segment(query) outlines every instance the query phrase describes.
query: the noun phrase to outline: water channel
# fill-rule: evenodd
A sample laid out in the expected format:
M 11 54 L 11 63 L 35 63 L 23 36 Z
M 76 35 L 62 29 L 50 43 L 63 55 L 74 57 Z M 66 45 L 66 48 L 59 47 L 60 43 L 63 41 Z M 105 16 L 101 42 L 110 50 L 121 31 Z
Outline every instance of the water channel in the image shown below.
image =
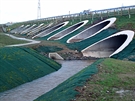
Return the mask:
M 78 60 L 66 61 L 58 60 L 57 62 L 61 63 L 62 64 L 62 68 L 57 71 L 45 76 L 35 80 L 34 81 L 23 84 L 10 90 L 0 93 L 0 101 L 32 101 L 42 95 L 54 88 L 72 76 L 80 71 L 84 68 L 88 66 L 94 62 L 96 60 Z

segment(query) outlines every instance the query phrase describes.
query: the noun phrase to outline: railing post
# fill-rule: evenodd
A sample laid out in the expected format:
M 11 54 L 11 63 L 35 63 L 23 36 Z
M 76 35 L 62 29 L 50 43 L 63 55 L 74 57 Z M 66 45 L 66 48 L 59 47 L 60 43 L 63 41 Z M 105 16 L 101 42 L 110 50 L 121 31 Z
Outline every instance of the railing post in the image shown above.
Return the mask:
M 129 18 L 131 18 L 130 12 L 130 8 L 129 7 L 128 12 Z

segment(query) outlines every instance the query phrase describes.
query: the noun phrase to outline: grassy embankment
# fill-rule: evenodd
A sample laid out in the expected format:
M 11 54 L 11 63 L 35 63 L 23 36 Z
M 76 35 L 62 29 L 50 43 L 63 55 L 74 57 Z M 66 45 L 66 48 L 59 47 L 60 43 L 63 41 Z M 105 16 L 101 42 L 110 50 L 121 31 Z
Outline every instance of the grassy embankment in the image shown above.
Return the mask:
M 59 68 L 60 70 L 61 65 L 50 59 L 43 56 L 39 54 L 33 50 L 29 48 L 20 48 L 12 47 L 10 48 L 6 47 L 4 48 L 0 48 L 0 92 L 2 92 L 6 90 L 8 90 L 15 87 L 27 82 L 29 82 L 36 79 L 46 75 L 50 73 L 58 70 Z
M 131 15 L 131 18 L 128 17 L 130 16 L 118 16 L 116 22 L 115 21 L 116 27 L 117 29 L 122 30 L 131 30 L 135 31 L 135 14 Z
M 27 43 L 29 41 L 26 41 L 14 39 L 6 35 L 4 34 L 6 33 L 0 33 L 0 47 L 5 47 L 3 46 L 9 45 L 18 44 Z
M 102 63 L 98 65 L 98 74 L 96 74 L 90 79 L 89 80 L 85 85 L 85 87 L 81 87 L 77 88 L 77 92 L 78 91 L 81 93 L 76 97 L 76 101 L 111 101 L 130 101 L 135 100 L 135 66 L 135 62 L 125 61 L 118 60 L 112 59 L 105 59 Z

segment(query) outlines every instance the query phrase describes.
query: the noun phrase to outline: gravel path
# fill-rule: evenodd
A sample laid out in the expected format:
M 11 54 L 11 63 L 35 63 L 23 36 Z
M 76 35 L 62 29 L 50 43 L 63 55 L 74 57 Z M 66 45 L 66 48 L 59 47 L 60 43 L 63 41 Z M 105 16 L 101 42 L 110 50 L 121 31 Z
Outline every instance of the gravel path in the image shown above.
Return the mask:
M 32 101 L 40 96 L 54 88 L 60 84 L 64 81 L 68 79 L 68 78 L 72 76 L 87 66 L 94 62 L 95 61 L 85 60 L 75 60 L 71 61 L 57 61 L 60 62 L 62 64 L 62 68 L 57 71 L 52 73 L 48 75 L 33 81 L 28 83 L 26 83 L 13 89 L 6 91 L 2 93 L 0 93 L 0 101 Z

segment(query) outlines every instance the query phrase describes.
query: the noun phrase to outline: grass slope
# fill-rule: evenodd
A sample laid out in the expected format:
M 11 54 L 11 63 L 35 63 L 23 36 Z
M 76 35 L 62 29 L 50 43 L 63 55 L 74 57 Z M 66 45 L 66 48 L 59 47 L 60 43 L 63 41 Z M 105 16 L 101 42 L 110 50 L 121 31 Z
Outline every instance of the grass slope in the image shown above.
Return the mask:
M 116 22 L 115 21 L 116 27 L 116 28 L 120 30 L 120 29 L 125 30 L 131 30 L 135 31 L 135 14 L 132 14 L 130 19 L 128 15 L 126 16 L 118 16 Z
M 52 60 L 42 56 L 37 53 L 33 50 L 28 48 L 17 48 L 14 47 L 10 48 L 0 48 L 0 92 L 2 92 L 6 90 L 8 90 L 12 88 L 27 82 L 29 82 L 33 80 L 46 75 L 50 73 L 58 70 L 59 68 L 60 70 L 61 65 Z
M 125 61 L 113 59 L 106 59 L 101 63 L 99 64 L 98 69 L 99 72 L 92 77 L 85 85 L 86 87 L 81 90 L 83 88 L 77 88 L 80 90 L 80 94 L 76 97 L 76 101 L 131 101 L 135 100 L 135 66 L 135 62 Z M 120 92 L 121 90 L 121 94 Z
M 29 41 L 26 41 L 14 39 L 8 36 L 3 33 L 0 33 L 0 47 L 2 47 L 6 45 L 10 45 L 17 44 L 27 43 Z

